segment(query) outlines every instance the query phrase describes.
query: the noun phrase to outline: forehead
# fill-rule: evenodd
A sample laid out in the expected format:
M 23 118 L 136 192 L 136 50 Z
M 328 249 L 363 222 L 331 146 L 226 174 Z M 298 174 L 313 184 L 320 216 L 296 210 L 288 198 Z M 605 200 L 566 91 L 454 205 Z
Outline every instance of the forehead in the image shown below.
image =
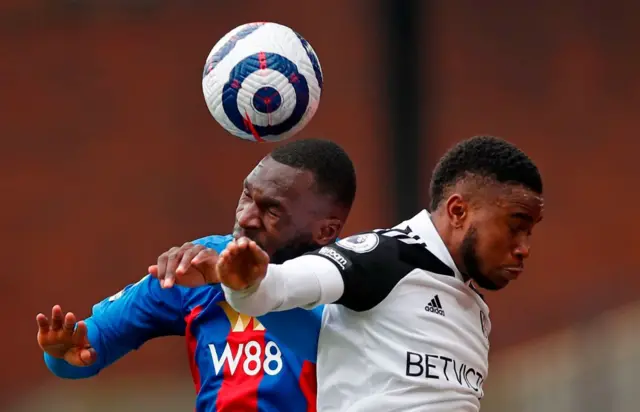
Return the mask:
M 264 196 L 276 197 L 291 200 L 295 200 L 303 196 L 313 193 L 313 177 L 311 172 L 298 169 L 282 164 L 266 156 L 250 173 L 245 180 L 252 190 L 257 191 Z
M 537 221 L 541 219 L 544 211 L 544 200 L 542 195 L 534 192 L 531 190 L 521 186 L 508 185 L 500 187 L 498 193 L 496 193 L 495 202 L 496 205 L 509 212 L 516 212 L 520 211 L 528 214 Z

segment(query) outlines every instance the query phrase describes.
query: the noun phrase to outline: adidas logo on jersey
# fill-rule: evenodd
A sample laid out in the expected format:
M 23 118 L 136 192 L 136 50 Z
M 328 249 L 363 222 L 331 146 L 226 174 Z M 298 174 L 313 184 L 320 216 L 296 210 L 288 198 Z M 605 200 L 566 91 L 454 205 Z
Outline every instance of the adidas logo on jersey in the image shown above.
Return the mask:
M 434 295 L 436 296 L 425 306 L 425 311 L 430 312 L 443 316 L 445 316 L 445 313 L 443 309 L 438 295 Z

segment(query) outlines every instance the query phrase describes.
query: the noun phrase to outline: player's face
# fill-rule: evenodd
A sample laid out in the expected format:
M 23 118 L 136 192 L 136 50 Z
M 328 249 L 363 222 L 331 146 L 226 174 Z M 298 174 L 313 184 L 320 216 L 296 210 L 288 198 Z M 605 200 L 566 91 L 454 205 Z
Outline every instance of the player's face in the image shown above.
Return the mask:
M 245 179 L 243 191 L 238 203 L 233 237 L 245 236 L 255 241 L 270 255 L 273 262 L 281 262 L 321 246 L 316 242 L 314 232 L 317 228 L 318 218 L 325 199 L 318 196 L 313 189 L 314 182 L 312 173 L 296 169 L 282 164 L 266 156 Z
M 529 257 L 531 249 L 531 237 L 534 226 L 542 219 L 543 203 L 540 196 L 530 191 L 520 187 L 509 187 L 496 196 L 492 196 L 476 208 L 472 208 L 469 212 L 469 219 L 466 232 L 462 241 L 460 252 L 466 272 L 480 287 L 491 290 L 497 290 L 506 286 L 511 280 L 515 279 L 523 272 L 525 259 Z

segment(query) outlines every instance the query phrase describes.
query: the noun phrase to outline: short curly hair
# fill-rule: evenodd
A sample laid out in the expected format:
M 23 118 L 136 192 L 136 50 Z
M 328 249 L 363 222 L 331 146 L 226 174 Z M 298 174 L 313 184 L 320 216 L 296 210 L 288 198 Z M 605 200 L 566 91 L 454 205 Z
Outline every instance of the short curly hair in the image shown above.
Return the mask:
M 457 144 L 442 157 L 436 166 L 432 175 L 429 194 L 431 199 L 430 206 L 431 210 L 435 210 L 444 199 L 447 189 L 462 179 L 469 176 L 477 176 L 491 179 L 499 183 L 520 185 L 538 194 L 542 194 L 543 188 L 541 176 L 537 167 L 531 159 L 521 150 L 514 145 L 500 138 L 492 136 L 475 136 Z
M 289 142 L 278 147 L 270 153 L 270 157 L 279 163 L 298 169 L 309 171 L 314 175 L 317 193 L 329 195 L 338 203 L 347 208 L 351 208 L 356 195 L 356 175 L 354 166 L 350 158 L 343 148 L 330 140 L 308 138 Z

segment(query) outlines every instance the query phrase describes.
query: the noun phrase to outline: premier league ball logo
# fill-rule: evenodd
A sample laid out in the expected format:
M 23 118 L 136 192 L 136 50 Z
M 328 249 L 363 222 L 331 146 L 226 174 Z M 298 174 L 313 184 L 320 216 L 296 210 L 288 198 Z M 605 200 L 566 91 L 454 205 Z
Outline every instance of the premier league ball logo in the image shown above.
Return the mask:
M 348 237 L 337 242 L 337 245 L 344 249 L 346 249 L 358 253 L 366 253 L 371 251 L 375 249 L 379 243 L 379 238 L 377 234 L 373 233 L 366 233 Z

